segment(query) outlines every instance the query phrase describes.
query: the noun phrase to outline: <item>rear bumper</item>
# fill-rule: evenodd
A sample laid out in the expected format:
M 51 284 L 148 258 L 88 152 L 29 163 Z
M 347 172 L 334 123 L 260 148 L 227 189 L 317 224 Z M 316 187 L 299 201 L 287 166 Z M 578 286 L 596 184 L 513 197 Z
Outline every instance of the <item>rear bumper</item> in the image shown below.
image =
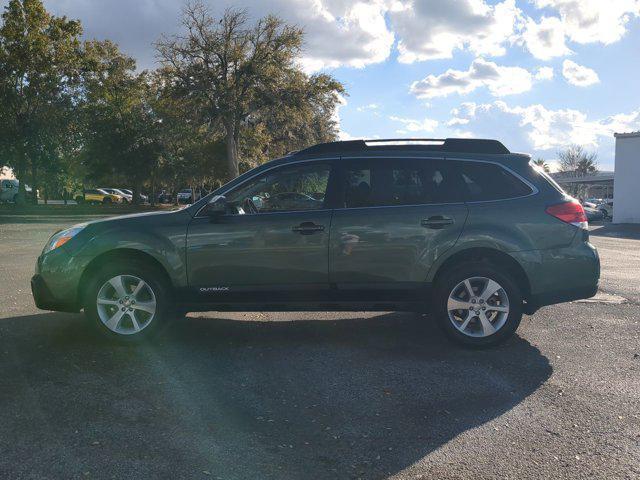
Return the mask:
M 588 242 L 579 241 L 571 247 L 542 251 L 519 252 L 516 257 L 525 268 L 528 274 L 531 289 L 526 299 L 525 313 L 531 314 L 541 307 L 549 305 L 593 297 L 597 293 L 600 274 L 600 262 L 597 250 Z
M 590 298 L 596 295 L 598 288 L 598 283 L 592 286 L 549 292 L 530 296 L 524 309 L 525 313 L 532 314 L 540 308 L 544 306 Z
M 55 298 L 44 279 L 40 274 L 35 274 L 31 280 L 31 287 L 32 293 L 36 307 L 43 310 L 59 311 L 64 312 L 78 312 L 80 309 L 75 303 L 62 300 Z

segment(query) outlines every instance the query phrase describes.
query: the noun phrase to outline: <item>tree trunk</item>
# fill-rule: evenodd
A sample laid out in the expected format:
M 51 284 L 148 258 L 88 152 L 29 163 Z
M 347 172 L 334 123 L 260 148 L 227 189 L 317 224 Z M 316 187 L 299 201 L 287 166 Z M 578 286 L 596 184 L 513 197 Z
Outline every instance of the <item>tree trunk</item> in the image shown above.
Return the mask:
M 33 204 L 37 205 L 38 203 L 37 188 L 38 184 L 37 173 L 37 167 L 36 160 L 32 158 L 31 167 L 31 178 L 32 198 L 31 200 Z
M 14 176 L 19 182 L 16 204 L 21 204 L 25 203 L 26 195 L 26 189 L 24 179 L 26 175 L 27 167 L 28 163 L 28 159 L 24 148 L 20 148 L 18 152 L 18 160 L 17 164 L 14 169 Z
M 135 182 L 133 186 L 132 193 L 132 204 L 135 205 L 139 205 L 140 203 L 140 187 L 139 182 Z
M 231 180 L 239 176 L 237 144 L 233 121 L 228 121 L 225 126 L 226 132 L 225 140 L 227 159 L 228 179 Z
M 156 202 L 156 198 L 155 177 L 155 170 L 152 174 L 151 179 L 151 187 L 150 198 L 149 198 L 151 206 L 155 206 Z

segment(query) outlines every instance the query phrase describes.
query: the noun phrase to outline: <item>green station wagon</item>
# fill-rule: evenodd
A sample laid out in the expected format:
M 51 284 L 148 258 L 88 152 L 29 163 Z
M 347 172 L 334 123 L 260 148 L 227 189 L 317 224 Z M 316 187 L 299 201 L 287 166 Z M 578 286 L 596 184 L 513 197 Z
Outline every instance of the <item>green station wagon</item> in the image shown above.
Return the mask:
M 145 339 L 181 311 L 410 311 L 430 313 L 451 339 L 475 347 L 499 343 L 514 333 L 524 313 L 532 314 L 541 306 L 594 296 L 600 273 L 598 252 L 589 242 L 588 224 L 582 207 L 543 172 L 533 166 L 529 155 L 512 153 L 499 141 L 464 139 L 424 140 L 335 142 L 317 145 L 272 161 L 247 172 L 189 207 L 176 211 L 130 215 L 81 224 L 53 235 L 38 259 L 32 289 L 36 304 L 41 309 L 77 312 L 83 309 L 89 322 L 106 335 L 128 341 Z

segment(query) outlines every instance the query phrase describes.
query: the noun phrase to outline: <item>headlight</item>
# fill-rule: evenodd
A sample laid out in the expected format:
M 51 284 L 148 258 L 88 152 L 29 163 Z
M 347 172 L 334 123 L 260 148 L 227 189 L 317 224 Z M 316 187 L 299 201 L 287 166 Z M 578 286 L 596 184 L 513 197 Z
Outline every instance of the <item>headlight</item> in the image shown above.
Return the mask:
M 67 229 L 61 231 L 56 233 L 50 238 L 43 251 L 43 254 L 51 251 L 63 245 L 70 240 L 86 227 L 86 224 L 79 224 Z

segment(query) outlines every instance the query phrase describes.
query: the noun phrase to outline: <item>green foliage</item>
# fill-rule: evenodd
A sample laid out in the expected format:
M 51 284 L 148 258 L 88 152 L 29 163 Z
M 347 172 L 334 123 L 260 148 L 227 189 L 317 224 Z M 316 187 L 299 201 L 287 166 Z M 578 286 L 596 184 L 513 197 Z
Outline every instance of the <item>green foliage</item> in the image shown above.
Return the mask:
M 560 171 L 574 174 L 576 176 L 586 176 L 598 172 L 597 154 L 594 152 L 587 152 L 581 145 L 571 145 L 571 146 L 559 152 L 558 155 L 560 166 Z
M 5 8 L 0 29 L 0 138 L 0 152 L 20 179 L 30 170 L 32 186 L 37 189 L 38 169 L 44 165 L 49 172 L 62 170 L 58 164 L 72 145 L 74 129 L 74 98 L 78 88 L 79 70 L 81 63 L 80 22 L 52 16 L 48 13 L 40 0 L 11 0 Z
M 118 185 L 133 186 L 134 190 L 138 190 L 157 166 L 163 148 L 159 139 L 160 122 L 153 108 L 154 100 L 154 90 L 147 72 L 135 73 L 135 61 L 121 53 L 113 43 L 108 42 L 91 42 L 86 45 L 84 80 L 85 91 L 81 108 L 85 125 L 84 147 L 82 153 L 82 162 L 87 168 L 90 178 L 96 181 L 111 181 Z
M 220 19 L 214 19 L 202 3 L 196 2 L 186 6 L 183 19 L 186 35 L 165 39 L 156 45 L 163 64 L 162 74 L 165 83 L 175 97 L 189 104 L 194 124 L 206 127 L 212 138 L 223 138 L 226 149 L 227 178 L 232 178 L 238 175 L 240 169 L 246 169 L 268 157 L 284 153 L 287 148 L 309 145 L 315 138 L 332 139 L 335 135 L 335 126 L 330 117 L 339 100 L 338 94 L 344 91 L 343 86 L 326 74 L 309 78 L 295 64 L 303 42 L 303 30 L 283 23 L 278 17 L 266 16 L 250 26 L 246 11 L 229 9 Z M 243 160 L 239 162 L 239 149 Z
M 541 158 L 538 158 L 532 162 L 546 173 L 550 173 L 550 167 L 546 161 L 547 160 L 545 160 Z
M 83 184 L 146 189 L 197 187 L 209 190 L 264 161 L 318 142 L 334 140 L 337 134 L 334 114 L 345 88 L 328 74 L 308 76 L 296 65 L 303 40 L 303 31 L 271 15 L 251 23 L 245 11 L 229 10 L 215 20 L 201 3 L 187 5 L 183 19 L 184 35 L 162 40 L 157 47 L 163 64 L 154 72 L 137 72 L 135 61 L 122 53 L 112 41 L 81 41 L 81 22 L 48 14 L 41 0 L 10 0 L 3 13 L 0 33 L 0 156 L 18 177 L 52 197 L 79 190 Z

